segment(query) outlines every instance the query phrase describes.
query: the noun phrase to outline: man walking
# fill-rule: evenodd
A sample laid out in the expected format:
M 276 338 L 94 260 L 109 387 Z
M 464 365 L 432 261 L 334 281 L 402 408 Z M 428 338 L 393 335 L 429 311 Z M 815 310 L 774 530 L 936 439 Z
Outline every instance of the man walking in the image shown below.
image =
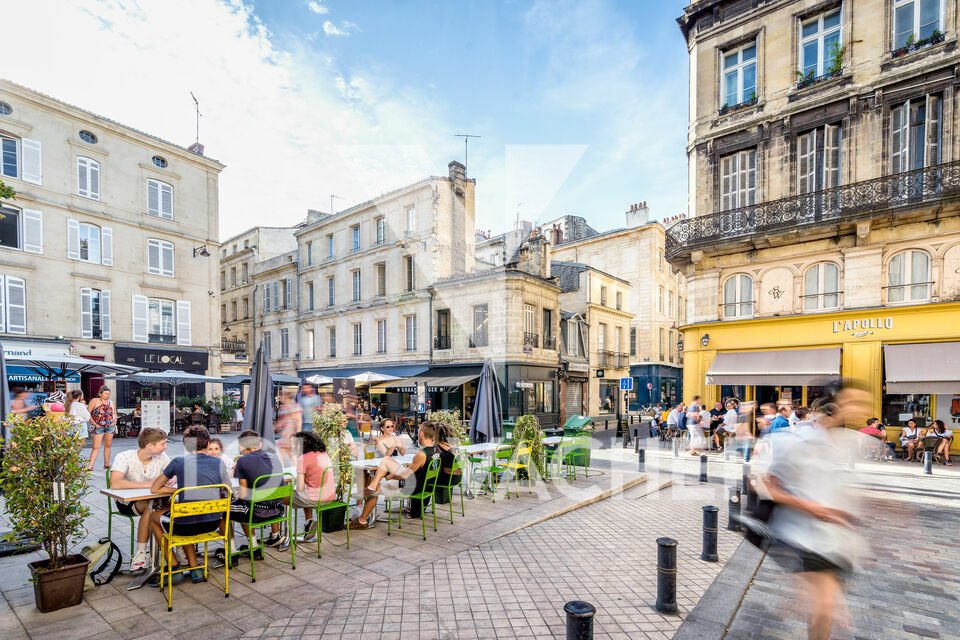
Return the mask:
M 315 395 L 315 390 L 313 385 L 309 383 L 305 383 L 302 387 L 299 402 L 300 407 L 302 411 L 302 431 L 307 432 L 313 430 L 313 421 L 314 413 L 320 402 L 319 396 Z

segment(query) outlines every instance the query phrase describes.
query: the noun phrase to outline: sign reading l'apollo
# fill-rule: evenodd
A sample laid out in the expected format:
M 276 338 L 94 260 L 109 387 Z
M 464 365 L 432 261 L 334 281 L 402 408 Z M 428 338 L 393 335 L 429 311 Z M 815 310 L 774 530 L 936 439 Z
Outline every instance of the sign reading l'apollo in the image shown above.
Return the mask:
M 873 334 L 875 330 L 879 330 L 883 329 L 888 330 L 893 329 L 893 317 L 869 317 L 867 318 L 848 320 L 838 320 L 832 322 L 833 333 L 849 332 L 851 336 L 860 337 Z

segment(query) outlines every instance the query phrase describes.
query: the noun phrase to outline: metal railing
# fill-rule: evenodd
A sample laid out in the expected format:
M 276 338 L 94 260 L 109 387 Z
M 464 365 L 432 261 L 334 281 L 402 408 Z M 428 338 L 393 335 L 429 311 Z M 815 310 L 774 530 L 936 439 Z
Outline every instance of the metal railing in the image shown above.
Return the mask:
M 671 226 L 666 233 L 666 257 L 675 258 L 696 250 L 714 247 L 718 244 L 735 240 L 744 240 L 773 233 L 867 218 L 883 209 L 905 209 L 933 203 L 960 196 L 960 161 L 958 161 L 844 185 L 825 190 L 792 196 L 748 206 L 682 220 Z
M 469 336 L 469 348 L 477 348 L 484 347 L 488 346 L 489 339 L 488 334 L 484 333 L 474 333 Z
M 176 344 L 176 335 L 163 334 L 159 334 L 149 333 L 148 336 L 148 342 L 156 344 Z
M 544 336 L 543 341 L 543 348 L 549 350 L 557 350 L 557 340 L 555 336 Z
M 433 341 L 434 343 L 434 349 L 440 350 L 451 349 L 451 341 L 449 336 L 435 336 Z
M 238 354 L 247 352 L 247 346 L 246 341 L 240 340 L 221 339 L 221 351 L 227 353 Z
M 524 334 L 523 345 L 526 347 L 539 347 L 539 334 L 526 332 Z
M 605 350 L 597 352 L 599 367 L 620 369 L 629 367 L 629 354 Z

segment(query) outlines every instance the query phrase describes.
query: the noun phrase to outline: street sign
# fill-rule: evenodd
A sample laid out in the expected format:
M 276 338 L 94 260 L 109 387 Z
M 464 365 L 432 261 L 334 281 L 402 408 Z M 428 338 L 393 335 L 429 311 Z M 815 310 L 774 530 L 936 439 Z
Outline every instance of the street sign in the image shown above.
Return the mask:
M 647 385 L 646 384 L 648 390 L 652 390 L 653 388 L 653 384 L 650 382 L 648 382 Z
M 627 391 L 631 391 L 633 388 L 633 377 L 620 377 L 620 390 Z
M 597 369 L 596 372 L 596 377 L 599 378 L 604 378 L 605 372 L 603 369 Z
M 629 399 L 636 399 L 637 395 L 637 394 L 633 392 L 629 392 L 625 394 L 628 400 Z

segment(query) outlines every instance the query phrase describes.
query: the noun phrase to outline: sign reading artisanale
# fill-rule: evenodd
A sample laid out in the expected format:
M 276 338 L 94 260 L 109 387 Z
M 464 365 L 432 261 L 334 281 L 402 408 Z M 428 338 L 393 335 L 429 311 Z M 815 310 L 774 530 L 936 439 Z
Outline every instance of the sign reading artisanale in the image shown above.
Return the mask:
M 838 320 L 832 322 L 833 333 L 848 332 L 852 336 L 857 337 L 861 337 L 874 334 L 874 331 L 883 329 L 888 330 L 893 329 L 893 317 L 876 317 L 872 318 L 867 318 L 848 320 Z

